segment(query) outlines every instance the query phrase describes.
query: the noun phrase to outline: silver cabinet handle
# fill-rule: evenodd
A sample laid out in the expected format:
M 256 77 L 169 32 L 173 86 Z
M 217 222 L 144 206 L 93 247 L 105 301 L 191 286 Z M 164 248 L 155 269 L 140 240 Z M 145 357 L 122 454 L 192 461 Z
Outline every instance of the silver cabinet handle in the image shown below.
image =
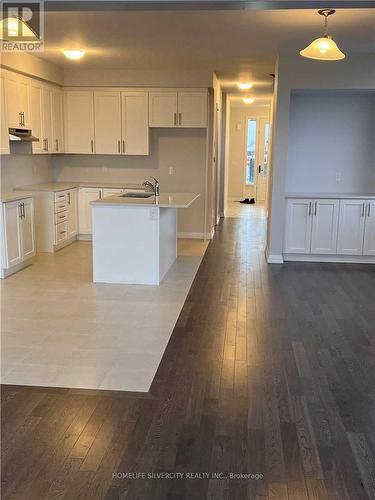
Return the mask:
M 371 202 L 368 202 L 368 210 L 367 214 L 369 218 L 371 214 Z
M 122 141 L 118 140 L 118 153 L 122 152 L 121 151 L 121 142 Z
M 181 127 L 182 123 L 182 115 L 183 114 L 179 113 L 179 124 Z
M 308 215 L 311 216 L 311 206 L 312 202 L 310 200 L 309 205 L 309 210 Z
M 19 125 L 22 126 L 22 112 L 19 112 Z
M 56 151 L 59 151 L 58 140 L 57 138 L 55 141 L 55 147 Z
M 22 204 L 21 202 L 18 206 L 19 210 L 19 214 L 18 214 L 20 219 L 22 219 L 23 215 L 22 212 Z
M 361 214 L 363 218 L 365 214 L 365 202 L 363 202 L 362 207 L 362 214 Z
M 70 206 L 71 202 L 71 194 L 72 193 L 68 192 L 68 203 Z
M 100 190 L 99 193 L 99 199 L 103 198 L 102 197 L 102 190 Z
M 26 113 L 22 112 L 22 123 L 24 127 L 25 125 L 25 114 Z
M 176 127 L 177 123 L 177 114 L 175 111 L 174 116 L 174 124 Z
M 315 200 L 315 204 L 314 215 L 317 216 L 317 203 Z
M 94 142 L 92 138 L 91 140 L 91 151 L 93 154 L 94 150 Z
M 123 153 L 125 153 L 125 139 L 124 141 L 123 139 L 122 144 Z
M 46 151 L 50 150 L 49 149 L 48 138 L 46 138 Z

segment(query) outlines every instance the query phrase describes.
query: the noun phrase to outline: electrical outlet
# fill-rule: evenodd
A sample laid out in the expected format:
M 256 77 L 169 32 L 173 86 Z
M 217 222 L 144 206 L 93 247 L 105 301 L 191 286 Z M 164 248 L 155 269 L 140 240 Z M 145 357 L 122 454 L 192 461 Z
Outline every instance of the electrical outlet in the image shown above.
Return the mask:
M 169 167 L 169 175 L 174 175 L 174 167 Z
M 336 172 L 336 182 L 339 183 L 341 182 L 341 172 Z

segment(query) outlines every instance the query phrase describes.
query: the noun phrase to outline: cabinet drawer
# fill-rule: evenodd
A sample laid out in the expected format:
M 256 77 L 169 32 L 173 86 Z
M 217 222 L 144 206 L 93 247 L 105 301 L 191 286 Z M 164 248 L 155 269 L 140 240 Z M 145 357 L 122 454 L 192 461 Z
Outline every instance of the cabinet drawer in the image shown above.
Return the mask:
M 64 202 L 55 203 L 55 214 L 64 211 L 68 210 L 68 204 L 65 200 Z
M 66 211 L 62 212 L 60 212 L 55 214 L 55 224 L 57 225 L 64 222 L 67 222 L 68 218 L 68 212 Z
M 67 222 L 63 222 L 56 225 L 56 227 L 55 232 L 56 230 L 55 236 L 55 240 L 56 244 L 58 244 L 63 241 L 67 239 L 68 230 L 68 226 Z
M 68 202 L 68 193 L 65 191 L 61 192 L 59 192 L 55 193 L 55 203 Z

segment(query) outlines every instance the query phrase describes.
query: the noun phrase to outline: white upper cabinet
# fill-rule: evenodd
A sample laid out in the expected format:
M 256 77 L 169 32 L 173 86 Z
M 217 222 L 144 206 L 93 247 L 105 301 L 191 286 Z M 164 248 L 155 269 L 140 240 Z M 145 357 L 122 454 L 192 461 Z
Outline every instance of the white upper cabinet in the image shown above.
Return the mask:
M 30 97 L 30 82 L 27 78 L 12 72 L 7 72 L 5 79 L 6 103 L 8 127 L 16 128 L 31 129 Z
M 191 91 L 182 91 L 176 92 L 158 91 L 149 93 L 149 123 L 150 127 L 164 127 L 203 128 L 207 127 L 207 92 Z
M 89 91 L 66 91 L 64 94 L 64 128 L 65 152 L 70 153 L 92 154 L 95 151 L 94 146 L 94 103 L 93 92 Z
M 1 111 L 0 116 L 0 154 L 9 154 L 9 139 L 7 119 L 6 115 L 5 96 L 5 85 L 4 78 L 2 74 L 0 74 L 0 107 Z
M 313 201 L 311 212 L 313 218 L 312 223 L 311 252 L 313 254 L 336 254 L 337 246 L 338 216 L 339 218 L 339 201 L 332 199 L 319 199 Z
M 53 108 L 52 116 L 53 120 L 52 129 L 52 138 L 53 142 L 51 150 L 54 153 L 59 153 L 64 152 L 63 124 L 63 92 L 57 88 L 53 89 L 52 100 L 52 110 Z
M 52 88 L 43 85 L 42 90 L 42 152 L 49 153 L 53 152 L 53 119 L 52 115 L 53 111 L 53 93 Z
M 32 143 L 32 151 L 37 154 L 43 152 L 42 124 L 42 87 L 40 83 L 33 80 L 30 84 L 30 107 L 32 120 L 31 125 L 33 135 L 40 140 Z
M 363 255 L 368 256 L 375 256 L 375 200 L 368 200 L 366 206 L 366 217 L 364 238 Z
M 194 92 L 184 91 L 178 93 L 178 126 L 182 127 L 197 128 L 207 128 L 207 92 Z
M 363 247 L 366 210 L 366 202 L 363 200 L 348 199 L 346 200 L 340 200 L 340 210 L 339 225 L 338 238 L 337 253 L 340 255 L 362 255 Z
M 94 112 L 95 134 L 95 153 L 100 154 L 120 154 L 122 149 L 121 136 L 121 101 L 120 92 L 98 91 L 94 91 Z
M 149 92 L 149 127 L 177 127 L 177 113 L 178 99 L 177 92 L 166 92 L 161 91 L 157 92 Z
M 122 137 L 121 150 L 123 154 L 130 155 L 150 155 L 149 138 L 149 105 L 147 92 L 121 92 L 122 122 Z
M 296 253 L 305 254 L 310 253 L 311 244 L 312 212 L 312 200 L 308 199 L 289 199 L 287 202 L 287 213 L 286 230 L 284 250 L 287 253 Z

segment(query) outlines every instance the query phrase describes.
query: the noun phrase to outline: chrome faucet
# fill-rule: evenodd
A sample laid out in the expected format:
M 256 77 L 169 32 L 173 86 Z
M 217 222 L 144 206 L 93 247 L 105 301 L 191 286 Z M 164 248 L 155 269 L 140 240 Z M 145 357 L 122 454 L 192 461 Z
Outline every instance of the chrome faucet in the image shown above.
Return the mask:
M 147 187 L 151 189 L 155 196 L 159 196 L 160 192 L 160 187 L 159 182 L 156 178 L 152 177 L 150 178 L 154 180 L 154 183 L 153 183 L 149 181 L 145 181 L 142 185 L 143 186 L 147 188 Z

